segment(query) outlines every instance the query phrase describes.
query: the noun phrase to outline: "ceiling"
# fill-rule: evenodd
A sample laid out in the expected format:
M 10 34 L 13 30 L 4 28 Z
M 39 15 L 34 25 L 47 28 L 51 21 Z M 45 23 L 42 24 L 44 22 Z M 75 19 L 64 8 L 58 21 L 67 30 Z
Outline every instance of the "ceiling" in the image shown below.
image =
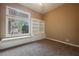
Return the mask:
M 21 3 L 21 5 L 23 5 L 35 11 L 43 14 L 51 10 L 53 10 L 58 7 L 64 4 L 62 3 Z

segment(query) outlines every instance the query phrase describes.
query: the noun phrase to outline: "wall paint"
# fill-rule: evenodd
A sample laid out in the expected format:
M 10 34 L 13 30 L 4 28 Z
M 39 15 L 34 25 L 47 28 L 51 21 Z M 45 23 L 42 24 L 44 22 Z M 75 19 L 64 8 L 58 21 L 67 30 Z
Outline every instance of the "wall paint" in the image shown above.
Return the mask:
M 43 19 L 45 20 L 45 25 L 46 23 L 45 27 L 46 31 L 46 36 L 50 38 L 62 41 L 74 44 L 79 45 L 79 4 L 65 4 L 61 6 L 62 7 L 56 8 L 56 9 L 49 12 L 44 15 Z

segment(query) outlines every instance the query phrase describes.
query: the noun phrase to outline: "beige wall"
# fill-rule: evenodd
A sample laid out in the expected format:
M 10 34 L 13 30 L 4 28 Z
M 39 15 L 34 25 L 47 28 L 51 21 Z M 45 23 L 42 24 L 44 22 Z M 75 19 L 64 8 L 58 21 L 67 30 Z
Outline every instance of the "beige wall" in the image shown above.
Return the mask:
M 68 42 L 69 39 L 69 43 L 78 44 L 79 46 L 79 4 L 65 4 L 60 7 L 47 13 L 44 15 L 44 19 L 46 23 L 46 27 L 45 25 L 46 29 L 45 27 L 46 31 L 46 35 L 47 37 L 62 41 Z

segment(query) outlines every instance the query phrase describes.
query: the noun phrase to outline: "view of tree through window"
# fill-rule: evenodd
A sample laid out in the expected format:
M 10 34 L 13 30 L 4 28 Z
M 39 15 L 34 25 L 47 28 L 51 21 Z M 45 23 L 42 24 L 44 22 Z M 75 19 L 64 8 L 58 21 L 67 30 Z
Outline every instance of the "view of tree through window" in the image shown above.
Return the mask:
M 27 13 L 24 13 L 20 11 L 19 11 L 16 9 L 14 9 L 8 8 L 8 17 L 7 15 L 8 22 L 7 20 L 8 24 L 8 34 L 12 36 L 12 35 L 15 36 L 24 35 L 28 33 L 29 33 L 29 32 L 30 28 L 29 30 L 30 22 L 30 17 L 28 16 L 31 16 Z

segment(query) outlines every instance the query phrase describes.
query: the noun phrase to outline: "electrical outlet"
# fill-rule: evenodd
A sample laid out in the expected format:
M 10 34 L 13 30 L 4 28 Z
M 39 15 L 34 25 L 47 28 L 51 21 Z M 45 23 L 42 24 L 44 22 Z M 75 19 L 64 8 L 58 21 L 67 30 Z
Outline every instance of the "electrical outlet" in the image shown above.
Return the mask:
M 68 43 L 70 41 L 67 37 L 66 40 Z

